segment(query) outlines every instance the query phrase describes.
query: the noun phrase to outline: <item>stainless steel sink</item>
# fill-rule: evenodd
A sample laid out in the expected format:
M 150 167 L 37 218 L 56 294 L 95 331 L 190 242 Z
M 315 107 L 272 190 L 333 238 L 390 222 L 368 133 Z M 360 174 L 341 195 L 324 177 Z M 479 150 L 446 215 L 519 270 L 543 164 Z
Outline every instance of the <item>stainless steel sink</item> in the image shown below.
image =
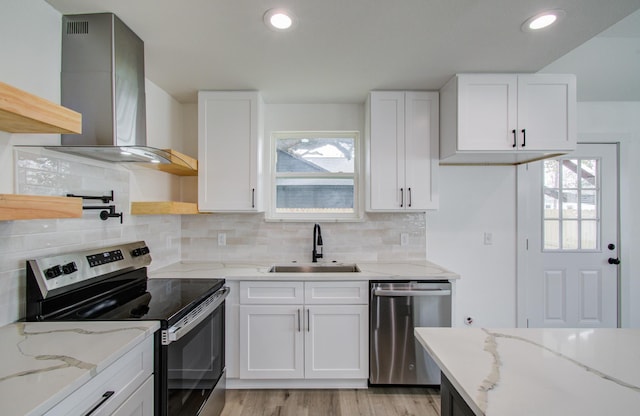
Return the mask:
M 275 265 L 270 268 L 268 272 L 275 273 L 349 273 L 360 272 L 360 270 L 356 264 L 306 264 L 304 265 Z

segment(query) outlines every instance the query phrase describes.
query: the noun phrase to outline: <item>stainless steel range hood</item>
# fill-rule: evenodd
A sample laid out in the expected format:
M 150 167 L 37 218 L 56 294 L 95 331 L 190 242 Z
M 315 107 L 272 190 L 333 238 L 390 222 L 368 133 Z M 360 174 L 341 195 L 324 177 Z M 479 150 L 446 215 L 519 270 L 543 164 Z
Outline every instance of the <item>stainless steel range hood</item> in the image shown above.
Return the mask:
M 81 113 L 83 118 L 82 134 L 62 134 L 61 139 L 62 146 L 47 146 L 48 149 L 110 162 L 141 162 L 170 163 L 170 155 L 162 150 L 146 147 L 146 112 L 144 58 L 144 42 L 116 16 L 110 12 L 97 14 L 65 15 L 62 19 L 62 49 L 61 104 Z

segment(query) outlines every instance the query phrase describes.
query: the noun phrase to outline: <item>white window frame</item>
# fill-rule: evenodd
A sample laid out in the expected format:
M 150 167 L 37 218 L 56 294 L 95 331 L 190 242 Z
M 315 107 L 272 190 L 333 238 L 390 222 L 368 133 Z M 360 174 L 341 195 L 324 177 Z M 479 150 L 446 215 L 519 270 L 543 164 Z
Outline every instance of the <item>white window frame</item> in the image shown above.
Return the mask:
M 282 131 L 272 132 L 270 138 L 270 172 L 268 185 L 270 198 L 265 215 L 266 221 L 295 222 L 355 222 L 363 220 L 363 203 L 364 197 L 361 193 L 364 188 L 361 177 L 362 144 L 359 131 Z M 298 174 L 294 177 L 353 178 L 354 188 L 354 208 L 353 213 L 278 213 L 276 209 L 277 197 L 277 191 L 276 180 L 278 176 L 276 170 L 277 158 L 277 140 L 286 138 L 293 139 L 311 137 L 334 138 L 353 138 L 355 143 L 354 156 L 354 173 Z

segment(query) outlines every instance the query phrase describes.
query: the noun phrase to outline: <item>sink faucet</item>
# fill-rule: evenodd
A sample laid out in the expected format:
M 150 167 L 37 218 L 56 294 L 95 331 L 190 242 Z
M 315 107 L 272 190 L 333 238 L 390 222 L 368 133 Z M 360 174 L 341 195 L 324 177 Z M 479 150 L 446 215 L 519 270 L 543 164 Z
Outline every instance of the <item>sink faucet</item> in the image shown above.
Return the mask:
M 312 262 L 317 263 L 317 258 L 323 258 L 322 248 L 323 244 L 320 225 L 316 223 L 314 226 L 313 235 L 313 241 Z M 318 247 L 320 249 L 320 253 L 316 252 Z

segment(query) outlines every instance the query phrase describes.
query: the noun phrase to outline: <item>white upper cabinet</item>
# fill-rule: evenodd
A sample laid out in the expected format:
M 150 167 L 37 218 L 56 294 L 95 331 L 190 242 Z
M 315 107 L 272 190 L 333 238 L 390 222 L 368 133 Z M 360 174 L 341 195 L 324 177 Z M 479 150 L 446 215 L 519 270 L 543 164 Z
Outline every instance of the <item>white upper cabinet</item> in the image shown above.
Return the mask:
M 200 91 L 198 95 L 198 156 L 199 162 L 198 185 L 198 210 L 204 212 L 259 212 L 263 210 L 261 185 L 262 167 L 261 159 L 263 136 L 263 105 L 259 92 L 249 91 Z
M 367 103 L 367 153 L 366 157 L 367 181 L 366 207 L 368 211 L 421 211 L 438 208 L 437 178 L 438 160 L 439 105 L 437 92 L 383 91 L 370 92 Z
M 440 164 L 517 164 L 574 151 L 576 144 L 576 83 L 574 75 L 536 74 L 462 74 L 454 77 L 440 90 L 441 123 Z

